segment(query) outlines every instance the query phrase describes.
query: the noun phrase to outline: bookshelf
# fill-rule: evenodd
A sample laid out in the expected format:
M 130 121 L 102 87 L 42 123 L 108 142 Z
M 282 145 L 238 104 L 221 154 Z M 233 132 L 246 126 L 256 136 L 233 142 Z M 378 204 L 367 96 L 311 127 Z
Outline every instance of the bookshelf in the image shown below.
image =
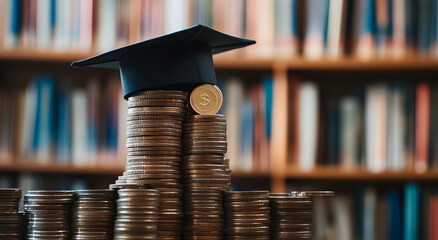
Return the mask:
M 238 165 L 231 175 L 238 189 L 269 188 L 273 192 L 284 192 L 293 189 L 335 189 L 340 196 L 333 199 L 338 205 L 346 208 L 339 213 L 330 201 L 321 212 L 334 217 L 334 223 L 321 222 L 325 232 L 337 232 L 333 225 L 365 219 L 373 219 L 374 225 L 390 228 L 385 221 L 391 216 L 365 216 L 356 212 L 367 205 L 359 201 L 354 211 L 345 203 L 368 199 L 375 212 L 382 210 L 378 205 L 401 207 L 393 211 L 404 215 L 406 197 L 411 186 L 422 191 L 416 194 L 424 200 L 434 195 L 438 207 L 438 197 L 436 186 L 438 182 L 438 128 L 434 126 L 438 119 L 438 81 L 438 34 L 433 30 L 436 25 L 436 1 L 422 0 L 418 1 L 294 0 L 253 1 L 243 0 L 190 0 L 74 1 L 80 5 L 59 4 L 56 11 L 49 11 L 49 7 L 35 9 L 25 1 L 23 7 L 6 8 L 12 0 L 0 1 L 0 96 L 3 85 L 14 94 L 29 90 L 29 84 L 39 80 L 39 74 L 48 74 L 54 84 L 67 83 L 69 90 L 79 90 L 88 100 L 89 81 L 94 79 L 103 94 L 95 97 L 108 102 L 108 97 L 117 95 L 107 89 L 113 83 L 119 84 L 117 71 L 89 69 L 80 71 L 69 68 L 70 63 L 127 44 L 158 36 L 201 23 L 229 34 L 256 40 L 257 44 L 241 51 L 213 56 L 220 87 L 227 89 L 226 85 L 234 82 L 243 97 L 233 98 L 230 102 L 248 101 L 255 106 L 250 114 L 256 120 L 256 111 L 261 112 L 263 100 L 267 102 L 265 80 L 271 80 L 273 90 L 270 115 L 258 114 L 259 126 L 272 133 L 270 137 L 258 135 L 257 146 L 255 133 L 249 141 L 253 143 L 251 152 L 235 143 L 243 140 L 241 132 L 229 138 L 240 152 L 230 157 L 233 162 L 241 162 L 250 159 L 254 168 Z M 21 147 L 14 146 L 12 158 L 3 159 L 0 139 L 0 170 L 0 174 L 17 176 L 26 175 L 77 178 L 113 178 L 122 173 L 124 166 L 119 150 L 106 145 L 103 150 L 117 151 L 117 156 L 104 164 L 100 161 L 95 165 L 73 165 L 73 155 L 63 159 L 68 165 L 50 164 L 37 164 L 37 156 L 22 154 Z M 295 106 L 303 102 L 300 109 L 313 108 L 307 128 L 313 137 L 309 152 L 316 153 L 307 158 L 298 155 L 297 145 L 305 142 L 306 131 L 299 136 L 298 116 L 306 114 Z M 360 124 L 360 133 L 338 137 L 354 127 L 342 128 L 341 118 L 356 116 L 350 123 Z M 54 23 L 45 21 L 34 27 L 33 19 L 21 13 L 32 13 L 33 17 L 49 15 L 56 18 Z M 242 108 L 236 106 L 236 121 L 232 123 L 235 129 L 244 129 Z M 382 171 L 370 172 L 367 163 L 376 161 L 385 162 Z M 413 209 L 425 224 L 428 220 L 427 207 Z M 418 105 L 430 110 L 430 117 L 416 118 Z M 351 168 L 344 167 L 342 158 L 349 154 L 356 156 Z M 418 227 L 418 223 L 405 222 L 397 225 L 396 231 Z M 417 146 L 416 132 L 422 132 L 422 143 L 428 142 L 429 149 Z M 418 159 L 430 166 L 423 172 L 414 171 Z M 418 104 L 418 86 L 425 86 L 427 96 Z M 255 153 L 264 141 L 268 142 L 267 155 Z M 301 170 L 299 165 L 306 161 L 315 164 L 309 171 Z M 269 169 L 260 168 L 260 156 L 269 160 Z M 338 220 L 343 211 L 355 216 L 347 220 Z M 387 170 L 394 167 L 399 160 L 405 165 L 400 170 Z M 376 130 L 365 124 L 366 118 L 380 127 Z M 308 99 L 299 98 L 305 84 Z M 354 147 L 339 139 L 354 139 Z M 420 239 L 424 239 L 428 229 L 421 229 Z M 419 159 L 417 148 L 428 157 Z M 375 117 L 377 110 L 385 115 L 382 119 Z M 374 109 L 367 111 L 365 105 L 372 103 Z M 93 11 L 78 11 L 78 6 L 84 7 Z M 369 139 L 374 134 L 374 140 L 365 143 L 366 133 Z M 380 150 L 378 157 L 371 156 L 374 150 Z M 352 235 L 349 239 L 360 239 L 364 236 Z M 266 116 L 275 116 L 267 125 Z M 398 199 L 394 205 L 388 194 Z M 14 14 L 23 18 L 15 23 Z M 361 231 L 350 226 L 352 233 Z M 70 12 L 81 13 L 75 18 Z M 309 99 L 317 103 L 306 105 Z M 366 146 L 374 146 L 372 150 L 365 150 Z M 224 91 L 225 100 L 231 96 Z M 253 154 L 246 159 L 246 152 Z M 358 110 L 352 111 L 352 103 Z M 338 119 L 330 119 L 333 113 Z M 430 204 L 422 201 L 423 207 Z M 255 132 L 256 124 L 250 128 Z M 68 15 L 70 20 L 61 18 Z M 116 145 L 124 147 L 124 142 Z M 52 162 L 59 160 L 51 157 Z M 236 169 L 254 169 L 246 171 Z
M 224 70 L 243 71 L 259 70 L 271 72 L 282 89 L 281 82 L 286 85 L 290 71 L 347 71 L 351 70 L 370 71 L 374 70 L 389 71 L 438 71 L 438 59 L 428 58 L 417 56 L 402 59 L 384 58 L 369 59 L 365 60 L 357 58 L 345 57 L 338 59 L 325 59 L 313 60 L 302 57 L 297 57 L 289 59 L 281 58 L 255 58 L 243 55 L 233 57 L 226 54 L 223 56 L 214 56 L 215 68 L 220 71 Z M 264 178 L 271 179 L 271 189 L 276 192 L 284 192 L 286 187 L 285 180 L 312 180 L 321 181 L 325 180 L 342 181 L 391 181 L 395 182 L 412 181 L 438 181 L 438 170 L 431 169 L 421 173 L 413 171 L 387 171 L 374 173 L 362 168 L 351 168 L 319 166 L 312 170 L 308 171 L 301 170 L 295 166 L 287 164 L 287 147 L 288 143 L 284 134 L 284 125 L 288 122 L 287 115 L 282 114 L 277 120 L 277 124 L 273 124 L 273 131 L 280 135 L 273 137 L 277 144 L 272 144 L 274 149 L 272 153 L 273 165 L 270 171 L 255 170 L 251 171 L 234 171 L 232 175 L 237 178 Z M 53 174 L 88 175 L 96 174 L 101 175 L 119 175 L 123 172 L 124 166 L 120 165 L 99 164 L 82 166 L 32 163 L 33 161 L 14 159 L 8 163 L 0 164 L 0 172 L 7 173 L 30 173 Z M 96 54 L 96 51 L 88 52 L 64 52 L 24 50 L 1 50 L 0 55 L 0 62 L 11 62 L 17 64 L 21 62 L 33 62 L 54 63 L 69 66 L 70 62 L 79 59 L 83 59 Z M 285 99 L 276 99 L 281 107 L 287 106 Z

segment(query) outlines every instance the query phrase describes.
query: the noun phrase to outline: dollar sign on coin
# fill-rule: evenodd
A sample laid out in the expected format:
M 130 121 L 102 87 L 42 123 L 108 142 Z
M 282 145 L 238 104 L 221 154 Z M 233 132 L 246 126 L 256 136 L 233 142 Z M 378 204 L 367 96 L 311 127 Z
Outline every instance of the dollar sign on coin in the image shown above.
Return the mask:
M 204 84 L 195 88 L 192 92 L 190 96 L 190 104 L 194 111 L 201 115 L 213 115 L 217 113 L 220 109 L 222 105 L 223 101 L 223 96 L 221 90 L 217 86 L 208 84 Z
M 202 106 L 207 107 L 209 104 L 210 103 L 209 96 L 207 93 L 203 93 L 202 95 L 201 93 L 201 99 L 204 101 L 200 103 Z

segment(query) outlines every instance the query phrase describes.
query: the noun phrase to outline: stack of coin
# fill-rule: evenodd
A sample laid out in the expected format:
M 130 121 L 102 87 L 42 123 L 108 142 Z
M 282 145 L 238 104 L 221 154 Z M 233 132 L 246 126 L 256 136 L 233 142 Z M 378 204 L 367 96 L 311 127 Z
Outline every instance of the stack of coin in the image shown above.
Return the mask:
M 269 191 L 242 191 L 240 192 L 225 192 L 224 201 L 226 216 L 226 235 L 227 239 L 270 239 L 270 214 Z
M 226 132 L 226 123 L 224 115 L 193 115 L 187 117 L 184 123 L 183 148 L 183 159 L 181 171 L 183 179 L 184 193 L 184 239 L 221 239 L 223 235 L 224 213 L 222 201 L 223 195 L 223 191 L 228 191 L 230 187 L 231 177 L 227 167 L 224 161 L 224 155 L 227 149 Z
M 24 227 L 23 214 L 18 211 L 20 199 L 21 199 L 21 189 L 0 189 L 0 239 L 12 239 L 10 240 L 19 239 L 23 239 L 24 234 L 25 230 Z
M 182 128 L 182 124 L 187 106 L 187 93 L 182 91 L 170 90 L 152 90 L 140 92 L 128 98 L 127 137 L 127 158 L 125 170 L 123 177 L 118 180 L 116 184 L 138 184 L 142 185 L 147 184 L 160 191 L 160 197 L 158 231 L 158 238 L 164 239 L 179 236 L 181 232 L 182 212 L 182 192 L 180 168 L 182 148 L 181 146 Z
M 312 230 L 313 208 L 313 199 L 310 197 L 279 196 L 278 196 L 270 196 L 271 210 L 271 239 L 312 239 Z
M 159 191 L 154 189 L 148 189 L 133 188 L 129 189 L 118 189 L 117 212 L 117 216 L 114 228 L 114 239 L 167 239 L 165 238 L 157 238 L 158 207 L 159 205 Z
M 101 189 L 99 190 L 84 190 L 76 191 L 75 200 L 73 204 L 72 215 L 72 239 L 82 240 L 83 239 L 112 239 L 113 235 L 113 230 L 115 215 L 115 191 L 107 189 Z
M 184 123 L 183 150 L 184 154 L 183 156 L 182 171 L 184 187 L 186 189 L 202 187 L 203 188 L 224 190 L 229 191 L 231 180 L 229 169 L 224 163 L 224 155 L 227 150 L 226 125 L 226 121 L 224 115 L 192 115 L 187 117 Z
M 184 191 L 184 216 L 183 235 L 183 239 L 223 239 L 224 230 L 223 191 L 215 189 L 199 188 L 195 188 L 188 191 Z
M 71 207 L 74 195 L 74 192 L 70 191 L 28 191 L 24 198 L 24 208 L 26 215 L 28 225 L 27 226 L 27 239 L 70 239 L 70 217 Z

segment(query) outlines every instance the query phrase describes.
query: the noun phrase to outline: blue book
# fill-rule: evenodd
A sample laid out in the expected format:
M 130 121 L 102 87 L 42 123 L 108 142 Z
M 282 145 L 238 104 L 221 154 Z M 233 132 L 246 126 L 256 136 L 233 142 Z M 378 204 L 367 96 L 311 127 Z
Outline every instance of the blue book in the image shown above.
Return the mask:
M 413 183 L 405 185 L 404 200 L 404 240 L 419 240 L 419 209 L 420 193 L 419 186 Z
M 329 97 L 326 105 L 327 117 L 326 124 L 327 128 L 326 143 L 325 142 L 326 150 L 326 156 L 327 164 L 334 165 L 338 164 L 340 156 L 339 157 L 340 135 L 340 121 L 339 104 L 338 100 L 333 97 Z
M 240 138 L 242 148 L 241 153 L 242 154 L 239 165 L 242 169 L 249 170 L 252 168 L 253 153 L 254 135 L 254 107 L 252 102 L 250 98 L 245 98 L 242 104 L 242 109 L 241 132 L 241 140 Z
M 415 29 L 416 23 L 415 18 L 416 20 L 416 13 L 413 11 L 416 9 L 415 6 L 416 0 L 404 0 L 406 1 L 405 12 L 405 34 L 406 42 L 408 47 L 413 47 L 415 42 Z
M 297 37 L 298 34 L 297 23 L 298 14 L 297 9 L 297 0 L 291 0 L 292 2 L 291 4 L 292 8 L 291 13 L 292 11 L 293 16 L 291 20 L 292 21 L 291 28 L 292 37 L 293 36 Z
M 354 239 L 358 240 L 363 239 L 363 235 L 364 217 L 364 210 L 363 212 L 364 206 L 364 195 L 362 186 L 357 188 L 355 188 L 354 193 L 353 210 L 354 208 L 354 230 L 355 228 L 354 235 Z
M 36 79 L 34 85 L 35 88 L 32 90 L 36 91 L 36 109 L 35 116 L 34 125 L 32 129 L 33 130 L 31 135 L 32 137 L 31 152 L 33 156 L 38 150 L 39 146 L 39 140 L 40 128 L 41 122 L 40 124 L 41 118 L 41 107 L 42 109 L 41 102 L 41 83 L 40 79 Z
M 58 95 L 58 119 L 57 128 L 58 126 L 57 135 L 57 159 L 58 163 L 64 163 L 62 164 L 68 163 L 71 158 L 71 114 L 72 109 L 71 108 L 71 95 L 70 91 L 68 87 L 63 86 L 59 88 Z
M 41 161 L 45 162 L 49 160 L 54 142 L 55 134 L 56 130 L 55 125 L 55 111 L 54 105 L 55 101 L 54 94 L 54 85 L 53 81 L 51 77 L 41 77 L 38 81 L 38 96 L 37 119 L 35 139 L 34 145 L 37 151 L 37 158 Z
M 50 23 L 51 31 L 53 32 L 55 28 L 56 24 L 56 2 L 58 1 L 54 0 L 51 0 L 50 3 Z
M 374 35 L 376 26 L 375 11 L 375 4 L 374 0 L 360 0 L 360 22 L 360 27 L 359 31 L 361 36 L 362 35 L 367 34 Z
M 23 16 L 22 18 L 23 9 L 23 5 L 22 0 L 10 0 L 10 23 L 9 30 L 12 35 L 17 37 L 20 35 L 22 27 L 22 22 Z
M 418 3 L 418 26 L 417 24 L 418 30 L 418 41 L 419 53 L 422 55 L 427 55 L 429 52 L 429 50 L 431 42 L 431 33 L 430 29 L 431 29 L 432 7 L 432 0 L 419 0 Z
M 386 200 L 388 224 L 389 228 L 388 232 L 389 236 L 388 240 L 402 240 L 402 235 L 400 229 L 402 228 L 400 199 L 398 193 L 394 191 L 389 191 L 386 196 Z
M 272 116 L 273 96 L 273 81 L 272 77 L 267 77 L 262 80 L 263 89 L 265 97 L 265 124 L 266 124 L 265 128 L 267 140 L 270 141 L 271 137 L 272 120 Z

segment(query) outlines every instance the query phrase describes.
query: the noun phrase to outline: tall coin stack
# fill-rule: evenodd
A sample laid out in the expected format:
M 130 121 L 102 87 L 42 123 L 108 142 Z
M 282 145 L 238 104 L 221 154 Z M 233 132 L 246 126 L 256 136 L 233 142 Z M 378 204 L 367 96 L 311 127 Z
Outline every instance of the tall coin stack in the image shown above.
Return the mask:
M 148 189 L 135 188 L 131 189 L 118 189 L 117 212 L 117 216 L 114 228 L 114 239 L 157 239 L 157 223 L 159 199 L 159 191 L 154 189 Z
M 224 201 L 226 216 L 226 235 L 227 239 L 263 239 L 270 240 L 270 214 L 269 191 L 242 191 L 240 192 L 225 192 Z
M 71 191 L 28 191 L 24 198 L 24 207 L 28 224 L 27 227 L 27 239 L 70 239 L 70 217 L 71 209 L 74 193 Z
M 311 197 L 274 196 L 270 196 L 271 210 L 271 239 L 312 239 L 312 222 L 313 200 Z
M 113 231 L 115 215 L 115 191 L 107 189 L 100 189 L 98 190 L 84 190 L 76 191 L 72 212 L 72 240 L 95 239 L 113 239 Z
M 18 212 L 19 204 L 21 197 L 21 189 L 0 189 L 0 239 L 19 240 L 23 239 L 24 234 L 25 230 L 24 227 L 23 214 Z
M 127 157 L 125 171 L 123 176 L 116 183 L 123 183 L 144 185 L 146 184 L 160 191 L 160 199 L 158 219 L 158 239 L 172 239 L 179 238 L 181 231 L 182 215 L 182 190 L 180 168 L 182 150 L 181 143 L 183 118 L 186 112 L 187 102 L 187 93 L 183 91 L 169 90 L 152 90 L 140 92 L 128 98 L 127 137 Z
M 193 115 L 187 117 L 184 123 L 183 150 L 184 154 L 183 156 L 182 171 L 184 190 L 184 212 L 183 239 L 223 239 L 224 231 L 223 191 L 229 191 L 231 180 L 229 166 L 225 165 L 224 156 L 227 150 L 226 125 L 226 121 L 224 115 Z M 200 85 L 201 89 L 210 85 Z M 191 94 L 191 105 L 193 105 L 192 97 L 194 93 Z

